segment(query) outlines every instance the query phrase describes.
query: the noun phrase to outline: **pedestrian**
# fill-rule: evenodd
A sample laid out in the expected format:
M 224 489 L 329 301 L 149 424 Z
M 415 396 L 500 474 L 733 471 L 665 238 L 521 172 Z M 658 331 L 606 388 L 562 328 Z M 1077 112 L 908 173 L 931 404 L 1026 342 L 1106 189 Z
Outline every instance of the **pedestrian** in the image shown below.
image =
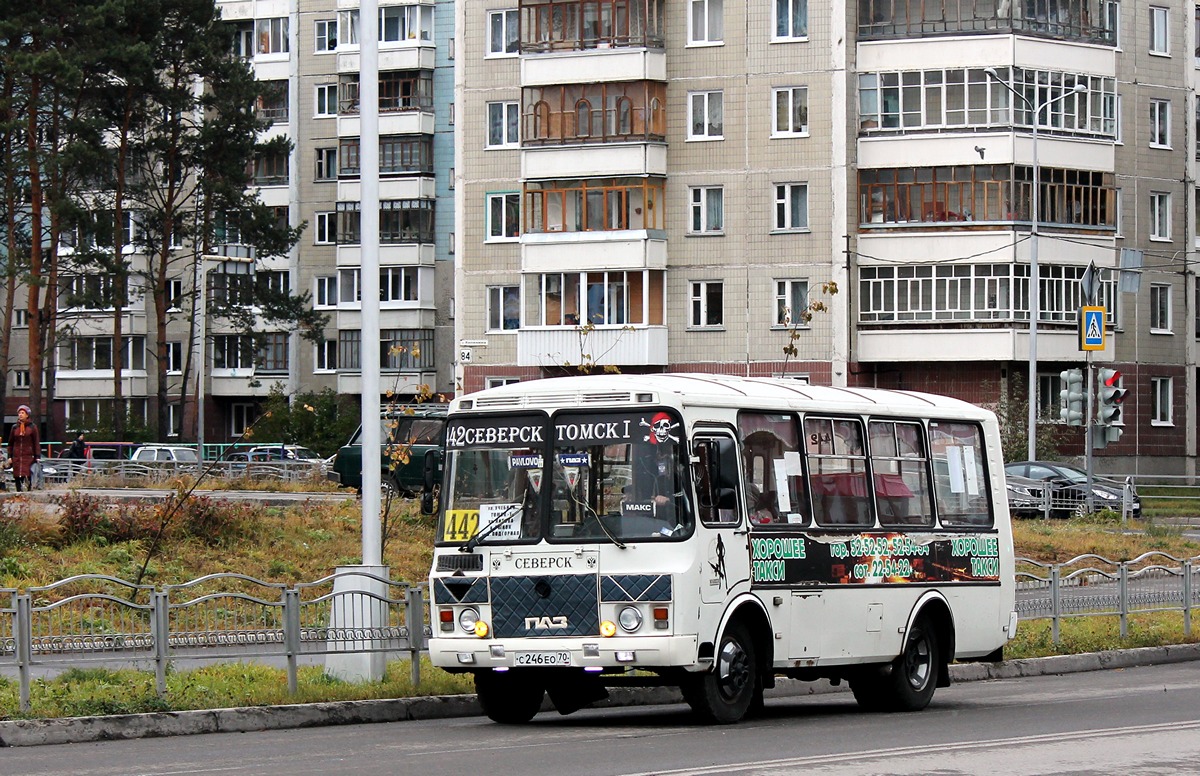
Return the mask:
M 8 449 L 12 464 L 15 488 L 18 492 L 22 490 L 22 484 L 27 492 L 31 489 L 31 470 L 34 463 L 40 461 L 40 438 L 37 426 L 31 421 L 31 408 L 23 404 L 18 407 L 17 415 L 18 419 L 10 431 Z
M 69 459 L 81 460 L 85 459 L 86 455 L 85 435 L 81 432 L 71 444 L 67 450 L 63 457 Z
M 0 491 L 8 491 L 7 482 L 8 472 L 11 467 L 11 462 L 8 457 L 7 451 L 3 443 L 3 439 L 0 437 Z

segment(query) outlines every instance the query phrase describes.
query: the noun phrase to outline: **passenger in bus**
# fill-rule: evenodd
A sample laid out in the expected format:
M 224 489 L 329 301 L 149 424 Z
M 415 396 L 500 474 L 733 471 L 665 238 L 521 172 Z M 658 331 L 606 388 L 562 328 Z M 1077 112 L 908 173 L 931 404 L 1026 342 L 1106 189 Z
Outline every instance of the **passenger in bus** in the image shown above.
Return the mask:
M 627 517 L 638 515 L 654 518 L 667 524 L 667 529 L 673 529 L 683 516 L 677 515 L 677 505 L 686 505 L 681 464 L 677 446 L 669 441 L 661 441 L 639 448 L 634 457 L 631 485 L 626 488 L 622 512 Z

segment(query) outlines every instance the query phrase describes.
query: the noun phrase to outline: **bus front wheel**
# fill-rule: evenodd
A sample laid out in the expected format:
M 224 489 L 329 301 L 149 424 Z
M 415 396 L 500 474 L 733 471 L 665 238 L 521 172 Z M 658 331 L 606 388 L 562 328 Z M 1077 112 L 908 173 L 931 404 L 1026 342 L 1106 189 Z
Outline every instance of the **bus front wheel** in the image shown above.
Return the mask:
M 534 677 L 519 671 L 498 672 L 490 671 L 475 673 L 475 686 L 478 699 L 486 716 L 493 721 L 502 724 L 522 724 L 530 721 L 540 710 L 545 692 L 544 685 Z
M 910 630 L 902 654 L 882 669 L 864 671 L 851 679 L 850 683 L 855 699 L 865 711 L 915 711 L 923 709 L 930 703 L 936 687 L 940 656 L 940 649 L 936 631 L 927 617 L 920 617 Z
M 758 670 L 753 642 L 744 625 L 735 622 L 730 624 L 723 635 L 711 670 L 702 674 L 688 676 L 681 688 L 685 699 L 695 712 L 707 721 L 719 724 L 729 724 L 739 721 L 749 710 L 759 689 Z

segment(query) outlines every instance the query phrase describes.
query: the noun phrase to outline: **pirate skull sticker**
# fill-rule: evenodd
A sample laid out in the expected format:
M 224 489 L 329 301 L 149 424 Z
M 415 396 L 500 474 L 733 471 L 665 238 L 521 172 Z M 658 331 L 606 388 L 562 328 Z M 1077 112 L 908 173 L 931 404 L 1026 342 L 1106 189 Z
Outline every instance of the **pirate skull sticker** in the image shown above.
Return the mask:
M 679 427 L 679 423 L 672 422 L 670 416 L 664 412 L 659 412 L 654 415 L 651 421 L 647 422 L 644 418 L 640 421 L 640 425 L 651 430 L 643 439 L 651 444 L 664 444 L 669 440 L 674 443 L 678 444 L 680 439 L 670 432 Z

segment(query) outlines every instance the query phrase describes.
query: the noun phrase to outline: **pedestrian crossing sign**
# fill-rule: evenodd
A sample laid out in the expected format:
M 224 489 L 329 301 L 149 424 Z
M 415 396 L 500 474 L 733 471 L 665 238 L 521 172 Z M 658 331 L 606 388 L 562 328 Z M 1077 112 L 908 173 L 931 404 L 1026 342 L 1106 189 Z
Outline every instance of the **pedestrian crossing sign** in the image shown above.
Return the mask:
M 1106 335 L 1105 322 L 1106 307 L 1101 306 L 1083 306 L 1080 311 L 1080 350 L 1085 351 L 1101 351 L 1105 349 L 1105 339 Z

